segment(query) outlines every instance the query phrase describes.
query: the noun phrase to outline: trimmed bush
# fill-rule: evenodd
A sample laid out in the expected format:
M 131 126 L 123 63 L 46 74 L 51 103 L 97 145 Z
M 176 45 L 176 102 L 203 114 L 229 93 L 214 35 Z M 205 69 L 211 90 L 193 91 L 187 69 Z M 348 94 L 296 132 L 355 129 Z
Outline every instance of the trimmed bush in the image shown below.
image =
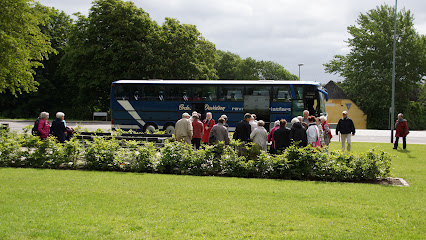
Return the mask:
M 116 161 L 116 153 L 120 151 L 119 141 L 114 138 L 107 140 L 103 138 L 94 138 L 93 142 L 86 141 L 87 146 L 85 149 L 84 155 L 87 169 L 92 170 L 119 170 L 121 161 Z
M 240 177 L 334 181 L 352 181 L 356 182 L 375 181 L 379 178 L 389 177 L 390 172 L 391 158 L 388 153 L 375 149 L 362 153 L 354 153 L 339 151 L 333 151 L 329 153 L 323 149 L 309 146 L 302 148 L 295 146 L 288 147 L 282 154 L 272 155 L 262 151 L 255 145 L 247 144 L 232 140 L 230 145 L 226 146 L 222 143 L 214 145 L 202 145 L 201 149 L 195 151 L 192 146 L 182 142 L 168 141 L 158 152 L 153 143 L 148 142 L 120 141 L 116 139 L 94 138 L 93 142 L 85 141 L 85 148 L 80 140 L 74 138 L 64 144 L 59 143 L 52 138 L 43 140 L 28 134 L 19 134 L 2 131 L 0 137 L 0 167 L 65 168 L 112 171 L 148 172 L 159 173 Z

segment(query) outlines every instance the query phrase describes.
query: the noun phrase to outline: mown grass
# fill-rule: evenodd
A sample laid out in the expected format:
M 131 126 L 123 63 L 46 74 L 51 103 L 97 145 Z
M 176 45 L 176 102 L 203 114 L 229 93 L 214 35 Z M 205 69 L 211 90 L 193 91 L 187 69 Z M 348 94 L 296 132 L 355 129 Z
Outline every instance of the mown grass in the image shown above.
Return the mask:
M 389 150 L 394 156 L 392 164 L 392 175 L 403 178 L 410 183 L 411 187 L 398 187 L 369 184 L 313 182 L 213 177 L 204 177 L 129 173 L 0 168 L 0 239 L 199 239 L 203 238 L 216 239 L 286 239 L 424 239 L 426 230 L 425 217 L 425 161 L 426 149 L 424 145 L 408 145 L 408 150 L 392 150 L 392 144 L 360 143 L 353 143 L 353 151 L 366 151 L 372 147 Z M 334 142 L 330 148 L 337 149 L 340 145 Z

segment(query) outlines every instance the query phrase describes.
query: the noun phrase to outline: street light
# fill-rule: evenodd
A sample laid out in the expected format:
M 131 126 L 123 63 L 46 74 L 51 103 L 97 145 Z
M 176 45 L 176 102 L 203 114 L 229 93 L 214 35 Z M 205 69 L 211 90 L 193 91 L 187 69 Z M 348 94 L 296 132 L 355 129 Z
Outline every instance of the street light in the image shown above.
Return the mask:
M 397 21 L 397 0 L 395 0 L 395 4 L 394 21 L 394 33 L 393 52 L 392 72 L 392 89 L 391 116 L 391 143 L 393 143 L 394 139 L 393 131 L 394 129 L 394 125 L 395 105 L 395 68 L 396 48 L 396 41 Z
M 299 81 L 300 79 L 300 67 L 304 65 L 303 63 L 300 63 L 298 64 L 299 68 Z

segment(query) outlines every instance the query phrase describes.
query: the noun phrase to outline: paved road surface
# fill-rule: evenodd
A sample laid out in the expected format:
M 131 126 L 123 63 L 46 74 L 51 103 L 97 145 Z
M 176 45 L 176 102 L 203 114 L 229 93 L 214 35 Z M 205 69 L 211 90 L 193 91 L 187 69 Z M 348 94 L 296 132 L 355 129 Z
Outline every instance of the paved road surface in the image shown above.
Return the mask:
M 360 129 L 356 131 L 356 135 L 351 137 L 353 142 L 375 142 L 390 143 L 390 130 L 372 130 Z M 103 130 L 111 130 L 111 125 L 109 121 L 81 121 L 77 122 L 75 121 L 67 121 L 68 126 L 75 128 L 77 125 L 81 126 L 89 131 L 94 131 L 99 128 Z M 407 144 L 426 144 L 426 131 L 411 131 L 407 138 Z M 33 121 L 12 120 L 0 120 L 0 124 L 9 124 L 10 129 L 13 131 L 18 131 L 22 132 L 22 128 L 29 125 L 33 125 Z M 332 141 L 339 141 L 339 136 L 333 135 Z

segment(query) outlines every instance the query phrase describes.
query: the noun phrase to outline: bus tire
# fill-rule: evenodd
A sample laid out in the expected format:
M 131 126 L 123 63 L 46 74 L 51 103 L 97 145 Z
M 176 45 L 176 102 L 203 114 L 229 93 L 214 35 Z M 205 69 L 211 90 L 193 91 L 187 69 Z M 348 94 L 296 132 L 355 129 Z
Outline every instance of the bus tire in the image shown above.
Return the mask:
M 152 134 L 157 130 L 155 126 L 151 125 L 146 125 L 144 128 L 144 132 L 148 132 L 147 131 Z
M 164 130 L 166 134 L 174 134 L 175 132 L 175 127 L 172 125 L 168 125 Z

